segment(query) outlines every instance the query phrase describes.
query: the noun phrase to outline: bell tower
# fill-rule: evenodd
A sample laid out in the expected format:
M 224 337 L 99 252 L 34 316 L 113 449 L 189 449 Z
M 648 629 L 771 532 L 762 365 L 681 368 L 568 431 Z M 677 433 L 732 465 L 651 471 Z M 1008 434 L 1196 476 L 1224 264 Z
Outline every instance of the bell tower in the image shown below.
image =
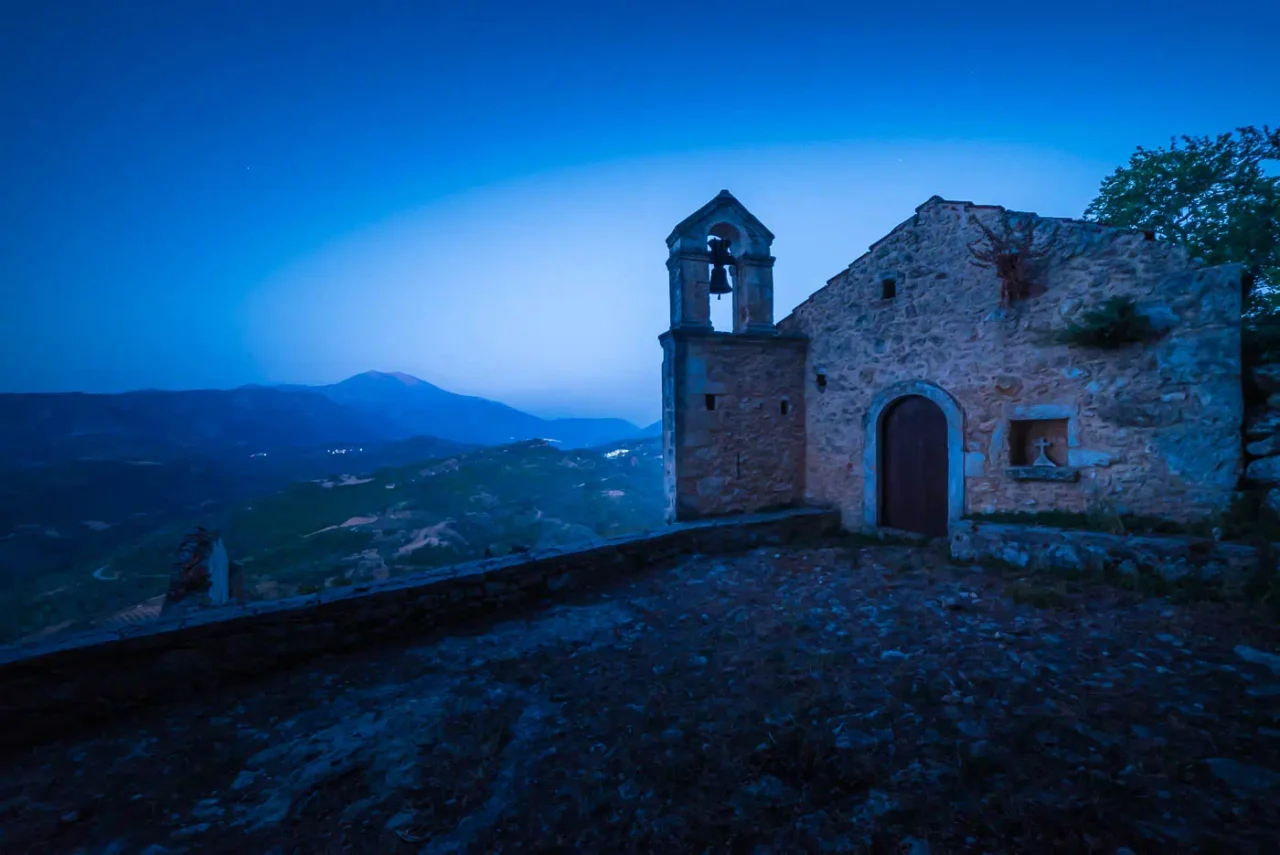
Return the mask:
M 677 225 L 667 239 L 671 306 L 671 329 L 711 329 L 710 306 L 713 284 L 732 279 L 733 333 L 771 333 L 775 331 L 773 320 L 773 257 L 769 254 L 774 235 L 727 190 L 722 190 L 715 198 Z
M 663 435 L 666 517 L 668 522 L 791 506 L 803 497 L 804 441 L 803 375 L 808 339 L 780 334 L 773 320 L 773 234 L 726 189 L 677 225 L 667 239 L 671 325 L 660 338 L 663 348 Z M 729 293 L 733 297 L 733 332 L 716 332 L 711 322 L 710 299 Z

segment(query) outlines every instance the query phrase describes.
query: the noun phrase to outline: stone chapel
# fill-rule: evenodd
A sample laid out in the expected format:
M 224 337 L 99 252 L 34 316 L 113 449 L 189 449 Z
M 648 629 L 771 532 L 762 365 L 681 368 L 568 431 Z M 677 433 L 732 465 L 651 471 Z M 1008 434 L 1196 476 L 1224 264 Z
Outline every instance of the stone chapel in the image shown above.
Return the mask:
M 1148 233 L 934 197 L 780 321 L 773 320 L 773 234 L 726 190 L 676 226 L 668 238 L 671 326 L 663 335 L 663 449 L 667 520 L 678 521 L 807 505 L 839 507 L 846 529 L 896 529 L 940 537 L 965 516 L 1007 512 L 1086 511 L 1101 505 L 1112 511 L 1188 522 L 1228 507 L 1242 469 L 1241 267 L 1205 267 Z M 1062 343 L 1063 327 L 1112 296 L 1132 301 L 1150 329 L 1150 339 L 1111 348 Z M 732 288 L 733 330 L 715 332 L 710 321 L 710 293 L 719 268 L 718 294 Z

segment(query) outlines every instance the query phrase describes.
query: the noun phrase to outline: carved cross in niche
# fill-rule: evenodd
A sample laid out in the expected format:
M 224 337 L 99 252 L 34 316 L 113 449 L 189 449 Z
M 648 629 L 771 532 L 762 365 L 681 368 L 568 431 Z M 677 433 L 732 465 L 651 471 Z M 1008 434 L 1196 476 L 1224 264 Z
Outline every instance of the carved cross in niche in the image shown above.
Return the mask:
M 1055 463 L 1046 456 L 1046 449 L 1052 445 L 1051 441 L 1045 437 L 1041 437 L 1032 444 L 1039 449 L 1039 455 L 1032 465 L 1037 466 L 1057 467 Z

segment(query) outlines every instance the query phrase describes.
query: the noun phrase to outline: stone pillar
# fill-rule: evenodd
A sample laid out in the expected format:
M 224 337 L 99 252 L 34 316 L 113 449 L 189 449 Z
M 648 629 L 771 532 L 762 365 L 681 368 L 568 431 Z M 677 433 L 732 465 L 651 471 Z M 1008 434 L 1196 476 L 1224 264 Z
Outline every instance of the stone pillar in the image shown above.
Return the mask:
M 738 258 L 734 297 L 734 333 L 773 334 L 776 330 L 773 319 L 773 274 L 774 256 L 744 255 Z
M 711 259 L 710 251 L 700 251 L 682 247 L 678 243 L 671 251 L 667 264 L 670 278 L 671 306 L 671 329 L 713 329 L 710 317 L 709 270 Z
M 223 541 L 217 534 L 198 526 L 186 533 L 180 545 L 179 556 L 161 609 L 162 615 L 182 606 L 198 606 L 223 605 L 243 598 L 243 579 L 241 566 L 230 560 Z
M 675 523 L 677 518 L 676 451 L 678 446 L 676 434 L 677 406 L 676 363 L 676 343 L 672 335 L 667 334 L 660 339 L 663 349 L 662 380 L 662 437 L 664 492 L 664 518 L 667 523 Z

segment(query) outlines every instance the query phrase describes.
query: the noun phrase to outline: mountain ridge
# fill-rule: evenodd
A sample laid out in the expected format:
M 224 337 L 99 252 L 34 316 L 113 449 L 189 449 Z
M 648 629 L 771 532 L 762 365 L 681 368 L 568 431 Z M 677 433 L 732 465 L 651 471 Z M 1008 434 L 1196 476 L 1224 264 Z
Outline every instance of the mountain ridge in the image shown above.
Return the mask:
M 170 458 L 183 455 L 236 456 L 302 446 L 394 441 L 427 435 L 467 445 L 497 445 L 530 439 L 549 439 L 564 448 L 581 448 L 640 436 L 647 430 L 623 419 L 544 419 L 493 400 L 454 393 L 403 372 L 368 371 L 325 386 L 253 384 L 225 390 L 139 390 L 120 393 L 0 393 L 0 467 L 43 465 L 66 460 L 87 459 Z
M 640 435 L 642 428 L 627 420 L 606 418 L 573 418 L 545 419 L 491 399 L 455 393 L 404 372 L 366 371 L 333 384 L 303 388 L 322 394 L 337 403 L 367 411 L 373 411 L 390 420 L 389 429 L 410 435 L 425 434 L 457 442 L 482 445 L 495 445 L 531 439 L 549 439 L 564 448 L 579 448 Z

